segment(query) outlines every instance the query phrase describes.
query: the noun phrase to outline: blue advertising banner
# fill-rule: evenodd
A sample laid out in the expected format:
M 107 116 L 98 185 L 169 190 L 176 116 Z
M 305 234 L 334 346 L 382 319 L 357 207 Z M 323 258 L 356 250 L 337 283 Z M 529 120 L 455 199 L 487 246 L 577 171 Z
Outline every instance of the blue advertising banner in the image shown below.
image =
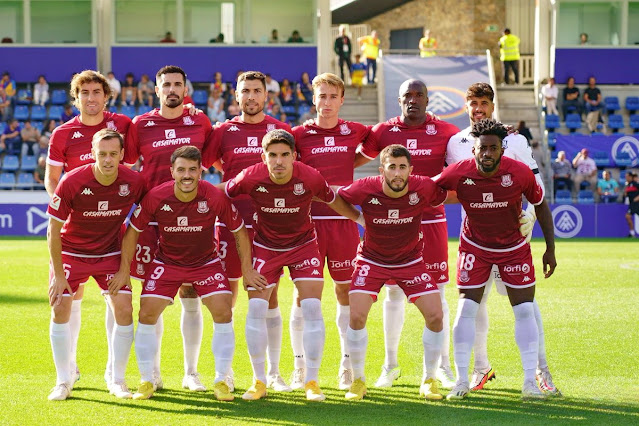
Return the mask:
M 441 119 L 454 124 L 461 129 L 468 127 L 469 119 L 464 109 L 466 89 L 473 83 L 482 82 L 489 82 L 486 56 L 440 57 L 421 58 L 417 56 L 385 55 L 383 59 L 385 96 L 385 107 L 386 119 L 398 116 L 401 112 L 397 101 L 399 88 L 402 82 L 410 78 L 419 79 L 427 84 L 429 95 L 429 104 L 427 109 L 438 115 Z
M 570 161 L 582 148 L 588 148 L 590 152 L 590 156 L 593 157 L 599 166 L 609 167 L 620 166 L 637 167 L 639 164 L 639 140 L 634 136 L 621 134 L 605 135 L 594 135 L 594 136 L 579 134 L 562 135 L 558 134 L 556 138 L 556 150 L 562 150 L 566 152 L 566 156 Z M 624 157 L 625 164 L 619 161 L 618 165 L 615 160 Z M 603 154 L 599 159 L 596 153 L 607 154 L 607 159 Z

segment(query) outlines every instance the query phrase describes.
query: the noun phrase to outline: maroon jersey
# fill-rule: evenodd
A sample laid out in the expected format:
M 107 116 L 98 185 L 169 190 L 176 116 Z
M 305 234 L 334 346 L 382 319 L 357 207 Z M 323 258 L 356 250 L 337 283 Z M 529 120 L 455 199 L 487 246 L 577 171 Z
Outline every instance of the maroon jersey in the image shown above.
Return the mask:
M 524 239 L 519 230 L 519 219 L 522 209 L 522 193 L 532 204 L 539 205 L 543 200 L 543 189 L 536 180 L 533 173 L 527 165 L 518 161 L 502 156 L 499 170 L 489 178 L 482 177 L 478 172 L 475 158 L 460 161 L 446 168 L 436 182 L 440 187 L 457 192 L 457 196 L 467 214 L 462 225 L 462 236 L 472 244 L 481 248 L 498 249 L 512 248 L 522 243 Z
M 262 161 L 262 139 L 267 132 L 277 129 L 281 129 L 291 132 L 289 125 L 269 116 L 265 116 L 264 120 L 257 124 L 244 123 L 238 115 L 231 120 L 216 127 L 211 144 L 206 147 L 203 154 L 203 165 L 208 168 L 219 160 L 222 162 L 224 183 L 235 177 L 244 169 Z M 254 211 L 249 196 L 243 195 L 233 200 L 248 227 L 252 222 Z
M 256 219 L 253 224 L 256 233 L 254 239 L 255 243 L 269 249 L 280 250 L 288 250 L 309 242 L 316 238 L 314 226 L 310 214 L 310 205 L 314 196 L 331 204 L 335 199 L 335 194 L 320 173 L 311 167 L 296 161 L 293 165 L 293 176 L 289 182 L 281 185 L 273 182 L 270 178 L 266 164 L 260 163 L 243 170 L 239 175 L 227 182 L 225 189 L 228 197 L 235 197 L 241 194 L 247 194 L 252 198 L 256 214 Z
M 212 137 L 213 130 L 210 122 L 206 114 L 189 115 L 188 110 L 184 110 L 182 116 L 174 119 L 166 119 L 160 115 L 159 109 L 155 109 L 140 116 L 135 117 L 127 135 L 124 161 L 131 164 L 135 163 L 139 157 L 143 156 L 143 166 L 140 172 L 145 179 L 148 190 L 162 183 L 173 180 L 170 173 L 170 156 L 178 147 L 186 145 L 193 145 L 202 150 L 207 143 Z
M 433 118 L 427 115 L 424 123 L 418 126 L 413 127 L 405 125 L 399 117 L 392 118 L 386 122 L 375 125 L 372 129 L 366 141 L 359 150 L 361 154 L 370 159 L 374 159 L 384 148 L 392 144 L 399 144 L 405 146 L 410 151 L 413 174 L 418 175 L 432 177 L 441 173 L 444 167 L 447 147 L 449 139 L 460 131 L 455 125 Z M 445 222 L 445 211 L 443 206 L 435 207 L 426 206 L 421 223 Z
M 118 167 L 117 180 L 108 186 L 101 185 L 95 178 L 92 165 L 83 165 L 64 175 L 56 189 L 47 210 L 48 216 L 64 223 L 61 231 L 62 253 L 82 257 L 99 257 L 121 253 L 119 236 L 122 226 L 134 203 L 139 203 L 143 194 L 144 183 L 139 174 L 122 165 Z
M 296 148 L 300 161 L 318 170 L 330 185 L 348 186 L 353 182 L 353 174 L 356 149 L 365 140 L 368 135 L 370 128 L 362 124 L 355 122 L 345 121 L 340 119 L 335 127 L 331 129 L 325 129 L 315 125 L 303 126 L 297 126 L 292 130 L 296 143 Z M 326 203 L 314 202 L 311 208 L 311 214 L 314 219 L 348 219 L 336 214 Z
M 92 144 L 92 139 L 95 133 L 102 129 L 107 128 L 117 131 L 123 135 L 127 134 L 132 120 L 121 114 L 104 111 L 103 114 L 104 118 L 100 124 L 93 126 L 84 125 L 80 120 L 80 116 L 75 117 L 55 129 L 50 137 L 47 163 L 54 166 L 62 166 L 65 172 L 69 171 L 86 164 L 94 164 L 94 159 L 91 152 Z
M 364 237 L 358 251 L 358 256 L 370 262 L 378 265 L 395 267 L 404 266 L 420 261 L 422 257 L 423 242 L 420 230 L 422 217 L 425 206 L 439 206 L 445 201 L 447 192 L 438 187 L 429 177 L 415 176 L 409 176 L 408 184 L 409 192 L 400 198 L 392 198 L 383 193 L 383 176 L 373 176 L 359 179 L 349 186 L 338 190 L 338 194 L 346 201 L 355 205 L 360 205 L 364 216 L 366 225 Z
M 214 225 L 217 217 L 226 222 L 230 230 L 236 231 L 244 224 L 238 212 L 222 191 L 205 181 L 199 181 L 196 198 L 189 202 L 183 202 L 177 199 L 174 193 L 174 181 L 170 181 L 153 188 L 144 198 L 141 204 L 131 217 L 131 225 L 140 233 L 150 222 L 157 222 L 159 233 L 159 242 L 156 257 L 160 262 L 181 266 L 200 266 L 218 257 L 214 233 Z

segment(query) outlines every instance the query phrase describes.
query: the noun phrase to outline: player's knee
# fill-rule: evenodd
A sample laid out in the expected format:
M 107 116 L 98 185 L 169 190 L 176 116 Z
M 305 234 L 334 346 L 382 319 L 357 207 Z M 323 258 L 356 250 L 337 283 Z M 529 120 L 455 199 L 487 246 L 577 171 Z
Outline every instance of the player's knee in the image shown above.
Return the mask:
M 58 305 L 55 305 L 52 309 L 52 319 L 54 323 L 59 324 L 63 324 L 69 322 L 71 312 L 71 308 L 70 304 L 66 304 L 62 303 Z
M 336 297 L 340 305 L 348 305 L 349 303 L 349 294 L 350 286 L 347 284 L 335 284 L 335 291 Z
M 151 325 L 156 323 L 158 319 L 159 315 L 152 311 L 141 308 L 139 314 L 139 323 Z
M 350 327 L 355 330 L 361 329 L 365 327 L 367 320 L 367 314 L 366 312 L 351 308 L 350 317 Z
M 426 323 L 428 328 L 434 331 L 440 331 L 443 327 L 443 310 L 431 310 L 424 315 Z
M 122 325 L 130 325 L 132 322 L 133 309 L 131 303 L 125 304 L 127 303 L 123 303 L 115 307 L 114 316 L 117 324 Z
M 196 298 L 198 297 L 197 293 L 193 287 L 194 286 L 189 286 L 183 285 L 180 287 L 179 294 L 180 298 Z

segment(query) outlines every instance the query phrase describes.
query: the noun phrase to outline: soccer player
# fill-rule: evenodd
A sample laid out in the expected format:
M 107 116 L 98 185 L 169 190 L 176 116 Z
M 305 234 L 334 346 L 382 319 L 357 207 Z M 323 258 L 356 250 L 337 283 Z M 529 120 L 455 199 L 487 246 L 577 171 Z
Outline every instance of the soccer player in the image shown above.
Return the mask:
M 170 65 L 162 68 L 157 72 L 155 90 L 160 102 L 160 107 L 142 115 L 135 117 L 126 138 L 125 162 L 133 165 L 141 155 L 143 160 L 141 173 L 145 180 L 147 192 L 158 185 L 172 180 L 170 170 L 172 153 L 180 146 L 192 145 L 202 150 L 212 137 L 213 130 L 206 114 L 191 115 L 183 105 L 184 98 L 188 93 L 186 86 L 186 73 L 179 67 Z M 179 291 L 182 308 L 181 323 L 181 330 L 183 338 L 184 366 L 185 372 L 182 385 L 192 391 L 205 391 L 206 387 L 201 382 L 197 369 L 202 338 L 203 322 L 200 301 L 196 292 L 191 285 L 183 285 Z M 152 264 L 153 256 L 157 249 L 158 233 L 157 227 L 153 224 L 144 230 L 137 243 L 134 261 L 131 266 L 131 275 L 134 279 L 143 280 Z M 156 387 L 163 388 L 160 372 L 160 351 L 158 349 L 154 369 Z M 163 322 L 161 317 L 156 323 L 159 342 L 163 333 Z
M 268 285 L 265 291 L 248 291 L 249 302 L 246 324 L 246 339 L 254 375 L 254 383 L 242 397 L 248 400 L 255 400 L 266 396 L 265 357 L 267 338 L 267 310 L 272 290 L 286 265 L 299 293 L 300 303 L 304 319 L 303 345 L 306 362 L 306 399 L 313 401 L 323 401 L 325 397 L 317 383 L 325 339 L 325 331 L 320 302 L 323 286 L 320 258 L 314 227 L 310 214 L 311 202 L 316 199 L 326 202 L 338 213 L 356 221 L 360 213 L 336 196 L 320 173 L 311 167 L 295 160 L 296 155 L 294 137 L 286 130 L 273 130 L 266 134 L 262 140 L 263 162 L 247 168 L 234 178 L 226 182 L 225 191 L 230 198 L 243 194 L 249 195 L 255 206 L 256 218 L 254 222 L 253 261 L 255 269 L 266 277 Z
M 237 80 L 236 98 L 241 108 L 241 114 L 229 121 L 219 124 L 215 129 L 212 142 L 203 150 L 203 162 L 206 167 L 213 165 L 223 172 L 223 181 L 226 182 L 235 177 L 245 168 L 262 162 L 262 153 L 261 140 L 267 132 L 276 129 L 291 131 L 290 126 L 265 114 L 264 109 L 267 95 L 266 88 L 266 77 L 263 73 L 254 71 L 240 73 Z M 277 300 L 277 288 L 275 288 L 267 311 L 268 371 L 267 387 L 280 392 L 287 392 L 292 390 L 282 377 L 279 368 L 282 334 L 282 319 Z M 233 294 L 233 306 L 236 301 L 239 281 L 242 276 L 239 257 L 235 248 L 234 240 L 225 223 L 219 222 L 216 227 L 216 236 L 218 243 L 220 257 L 227 273 Z M 248 196 L 240 196 L 233 200 L 243 218 L 251 239 L 253 235 L 252 223 L 255 210 Z M 234 387 L 232 369 L 226 382 L 232 390 Z
M 487 382 L 495 379 L 496 375 L 488 360 L 487 347 L 487 339 L 489 323 L 487 308 L 487 299 L 492 287 L 492 279 L 486 285 L 486 294 L 482 298 L 476 318 L 476 332 L 474 348 L 474 368 L 470 387 L 472 391 L 483 389 Z M 476 123 L 486 118 L 491 118 L 494 111 L 494 93 L 492 87 L 485 83 L 475 83 L 469 87 L 466 93 L 466 109 L 470 118 L 471 124 Z M 524 136 L 517 134 L 509 134 L 504 140 L 504 156 L 526 163 L 532 171 L 543 191 L 544 187 L 537 163 L 534 158 L 528 141 Z M 541 389 L 551 394 L 561 394 L 553 382 L 546 358 L 544 332 L 540 309 L 535 298 L 533 303 L 539 334 L 539 352 L 538 367 L 536 377 Z M 462 160 L 473 157 L 472 150 L 474 139 L 470 134 L 472 130 L 472 125 L 452 136 L 448 144 L 445 162 L 450 165 Z M 523 212 L 531 231 L 535 220 L 533 204 L 528 203 L 527 212 Z M 492 275 L 500 293 L 506 295 L 506 290 L 499 278 L 499 270 L 493 265 Z
M 465 398 L 469 391 L 468 370 L 471 350 L 475 339 L 475 318 L 487 283 L 491 278 L 492 266 L 496 265 L 507 292 L 515 317 L 515 339 L 520 351 L 524 372 L 523 399 L 541 399 L 547 396 L 536 384 L 535 376 L 538 359 L 539 335 L 534 309 L 535 277 L 530 245 L 519 229 L 522 210 L 522 195 L 533 204 L 546 242 L 546 250 L 543 256 L 543 268 L 546 279 L 551 276 L 556 266 L 552 214 L 543 196 L 544 190 L 527 165 L 503 156 L 503 142 L 508 133 L 503 125 L 491 119 L 484 119 L 473 124 L 471 136 L 477 138 L 472 149 L 474 158 L 463 160 L 448 167 L 435 180 L 438 185 L 447 190 L 455 191 L 466 213 L 460 240 L 457 265 L 457 285 L 460 295 L 453 333 L 455 366 L 457 371 L 457 383 L 448 395 L 447 399 L 456 400 Z
M 94 163 L 80 166 L 67 173 L 56 187 L 47 211 L 49 216 L 48 241 L 50 258 L 49 291 L 49 303 L 53 307 L 50 328 L 50 339 L 57 375 L 56 385 L 48 397 L 49 400 L 65 400 L 70 394 L 77 374 L 72 355 L 72 332 L 70 322 L 74 294 L 91 276 L 95 279 L 115 315 L 116 325 L 111 337 L 113 379 L 108 381 L 109 391 L 118 398 L 132 398 L 124 380 L 124 376 L 133 338 L 131 288 L 125 285 L 119 294 L 108 297 L 107 280 L 118 271 L 120 260 L 120 249 L 119 238 L 122 225 L 132 206 L 140 201 L 145 187 L 139 174 L 122 165 L 124 140 L 118 132 L 108 129 L 102 129 L 93 135 L 92 152 Z
M 106 128 L 114 130 L 125 136 L 132 121 L 128 117 L 105 110 L 107 104 L 112 95 L 111 89 L 106 79 L 101 73 L 91 70 L 86 70 L 74 75 L 70 84 L 70 94 L 74 99 L 74 104 L 81 113 L 72 119 L 56 128 L 51 135 L 45 173 L 45 187 L 49 196 L 53 196 L 63 171 L 68 172 L 80 166 L 94 163 L 92 152 L 92 138 L 99 131 Z M 81 323 L 81 304 L 84 291 L 83 282 L 75 293 L 71 308 L 69 323 L 71 331 L 71 362 L 75 369 L 77 378 L 79 378 L 79 370 L 76 364 L 76 354 L 77 344 Z M 105 381 L 110 384 L 112 374 L 111 370 L 112 354 L 110 343 L 115 321 L 113 314 L 108 306 L 108 299 L 104 298 L 107 305 L 105 320 L 109 355 L 105 372 Z
M 375 125 L 368 138 L 359 150 L 356 167 L 376 157 L 383 148 L 392 144 L 404 145 L 410 152 L 415 175 L 433 177 L 443 170 L 447 144 L 450 137 L 459 132 L 458 128 L 427 113 L 428 97 L 427 87 L 422 81 L 410 79 L 403 82 L 399 89 L 398 101 L 403 115 Z M 442 346 L 442 354 L 437 376 L 444 388 L 454 385 L 454 378 L 449 359 L 449 309 L 445 297 L 445 286 L 448 282 L 448 235 L 444 206 L 432 207 L 426 205 L 422 220 L 421 230 L 424 241 L 429 241 L 428 248 L 422 254 L 428 271 L 432 273 L 439 288 L 444 317 L 443 319 L 445 340 Z M 400 337 L 404 319 L 404 293 L 398 286 L 387 283 L 387 296 L 383 305 L 385 352 L 385 359 L 381 374 L 375 385 L 377 387 L 390 387 L 401 374 L 397 357 Z
M 338 115 L 344 100 L 344 83 L 337 75 L 325 73 L 317 76 L 312 80 L 313 92 L 313 102 L 317 110 L 317 117 L 313 123 L 295 127 L 292 132 L 295 138 L 299 160 L 318 170 L 331 186 L 347 186 L 353 182 L 353 170 L 357 147 L 365 140 L 369 132 L 369 128 L 359 123 L 341 120 Z M 339 215 L 323 203 L 314 201 L 311 208 L 312 218 L 315 224 L 320 255 L 320 271 L 324 271 L 324 265 L 326 261 L 335 286 L 335 292 L 338 304 L 336 322 L 339 332 L 342 355 L 339 372 L 339 388 L 343 390 L 349 389 L 352 383 L 352 371 L 345 340 L 349 321 L 349 286 L 354 267 L 353 263 L 360 240 L 357 224 Z M 302 342 L 303 318 L 300 306 L 294 302 L 290 320 L 290 330 L 295 366 L 291 383 L 293 389 L 303 388 L 305 381 L 305 366 Z
M 141 374 L 141 383 L 133 399 L 149 399 L 156 389 L 154 382 L 154 361 L 159 343 L 155 324 L 164 309 L 171 304 L 182 283 L 190 283 L 211 313 L 214 323 L 214 332 L 212 343 L 216 374 L 213 388 L 216 399 L 226 401 L 235 399 L 224 380 L 232 363 L 235 345 L 235 339 L 232 324 L 231 293 L 227 278 L 217 253 L 213 234 L 216 217 L 221 216 L 235 235 L 239 254 L 241 258 L 245 285 L 264 289 L 266 282 L 251 266 L 250 243 L 242 218 L 228 199 L 221 191 L 205 181 L 200 182 L 201 170 L 201 153 L 195 146 L 189 145 L 177 148 L 170 158 L 171 166 L 170 171 L 174 181 L 165 182 L 149 191 L 133 215 L 123 241 L 121 265 L 116 275 L 109 283 L 109 291 L 116 295 L 120 288 L 128 283 L 130 268 L 139 235 L 150 222 L 157 222 L 159 234 L 158 250 L 152 266 L 147 272 L 142 292 L 135 348 L 138 366 Z
M 422 339 L 424 351 L 423 356 L 423 377 L 420 388 L 420 395 L 429 400 L 440 400 L 444 397 L 439 393 L 436 372 L 444 339 L 442 307 L 436 280 L 423 261 L 424 242 L 420 228 L 425 205 L 440 205 L 446 200 L 447 192 L 437 187 L 429 177 L 410 175 L 413 169 L 409 150 L 401 145 L 389 145 L 380 152 L 380 176 L 363 178 L 344 188 L 339 188 L 338 193 L 347 202 L 361 206 L 366 226 L 363 241 L 358 251 L 355 270 L 350 288 L 351 317 L 347 337 L 355 379 L 345 399 L 360 400 L 366 395 L 364 368 L 368 334 L 365 326 L 369 311 L 384 283 L 392 278 L 425 318 L 425 324 Z

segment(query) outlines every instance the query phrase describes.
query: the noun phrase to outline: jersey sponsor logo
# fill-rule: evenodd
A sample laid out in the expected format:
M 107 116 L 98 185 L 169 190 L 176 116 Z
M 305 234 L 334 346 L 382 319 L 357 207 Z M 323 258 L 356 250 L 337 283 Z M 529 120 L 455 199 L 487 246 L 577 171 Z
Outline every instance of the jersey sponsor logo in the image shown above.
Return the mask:
M 150 120 L 151 121 L 146 122 L 144 126 L 145 127 L 152 127 L 156 125 L 154 121 Z
M 145 285 L 145 290 L 148 291 L 155 291 L 156 287 L 156 281 L 154 280 L 146 280 Z
M 315 267 L 313 268 L 319 267 L 320 263 L 319 259 L 314 257 L 310 259 L 306 259 L 302 262 L 294 265 L 288 268 L 292 268 L 295 270 L 304 269 L 310 267 Z
M 616 159 L 621 153 L 628 154 L 630 161 L 629 167 L 636 167 L 639 163 L 639 140 L 632 136 L 622 136 L 613 143 L 611 150 L 611 154 L 612 158 Z
M 111 121 L 107 121 L 106 126 L 107 129 L 113 130 L 117 131 L 117 127 L 114 122 L 115 121 L 109 120 Z
M 99 201 L 97 205 L 97 211 L 84 211 L 83 214 L 84 217 L 96 217 L 100 218 L 122 216 L 122 209 L 109 210 L 109 201 Z
M 462 271 L 459 271 L 459 275 L 458 278 L 460 282 L 465 283 L 469 281 L 470 279 L 468 271 L 464 270 L 460 270 Z
M 417 139 L 407 139 L 406 142 L 406 146 L 409 150 L 413 149 L 417 149 Z
M 93 154 L 90 152 L 91 153 L 84 154 L 79 157 L 80 161 L 87 161 L 94 160 Z
M 162 229 L 166 232 L 200 232 L 203 230 L 203 226 L 188 226 L 188 217 L 184 216 L 178 216 L 177 219 L 177 226 L 167 226 Z
M 175 139 L 176 137 L 176 133 L 175 129 L 165 129 L 165 138 L 168 139 Z
M 413 279 L 405 281 L 406 285 L 410 286 L 419 284 L 424 283 L 428 283 L 431 279 L 430 275 L 426 273 L 422 274 L 413 278 Z
M 530 266 L 526 263 L 522 264 L 514 265 L 507 265 L 503 267 L 503 271 L 510 274 L 518 274 L 516 275 L 522 274 L 520 273 L 526 274 L 530 272 Z
M 571 238 L 577 235 L 581 231 L 583 224 L 583 219 L 581 214 L 578 209 L 570 205 L 563 205 L 555 208 L 552 213 L 553 221 L 555 229 L 555 236 L 562 238 Z
M 353 266 L 353 262 L 351 260 L 339 261 L 330 260 L 330 269 L 334 270 L 341 269 L 345 269 L 349 268 Z
M 257 187 L 256 191 L 259 192 L 268 193 L 268 191 L 265 187 L 261 186 Z
M 482 193 L 483 202 L 493 202 L 494 200 L 494 198 L 493 193 Z
M 414 217 L 399 218 L 398 215 L 395 219 L 390 217 L 386 219 L 382 218 L 374 218 L 373 221 L 374 224 L 387 225 L 393 225 L 408 224 L 413 222 Z M 391 213 L 394 210 L 389 210 L 389 217 Z M 398 209 L 397 212 L 399 212 Z
M 430 135 L 434 135 L 437 134 L 437 130 L 435 125 L 433 124 L 427 124 L 426 127 L 426 131 L 425 129 L 426 134 Z
M 268 123 L 266 127 L 266 131 L 269 132 L 275 130 L 276 130 L 276 125 L 272 123 Z
M 494 198 L 493 193 L 482 193 L 483 203 L 471 203 L 468 205 L 472 208 L 484 209 L 485 208 L 504 208 L 508 206 L 508 201 L 498 202 L 494 202 Z
M 334 137 L 330 136 L 326 136 L 328 137 L 324 137 L 324 140 L 325 146 L 330 147 L 335 146 L 335 141 Z
M 304 194 L 305 192 L 304 186 L 303 183 L 295 183 L 294 186 L 293 193 L 298 196 Z
M 475 185 L 475 183 L 472 179 L 468 178 L 463 182 L 466 185 Z
M 257 147 L 258 145 L 258 138 L 256 137 L 251 136 L 247 137 L 247 146 L 252 147 Z
M 285 199 L 281 198 L 275 198 L 274 201 L 274 206 L 277 207 L 285 207 Z
M 189 126 L 196 124 L 190 116 L 186 116 L 184 117 L 183 118 L 183 124 Z
M 83 134 L 81 132 L 77 131 L 75 131 L 72 136 L 72 139 L 75 139 L 83 137 Z
M 202 214 L 207 213 L 209 210 L 209 208 L 206 200 L 202 200 L 204 201 L 199 201 L 198 204 L 197 211 Z
M 82 192 L 81 191 L 81 195 L 94 195 L 94 194 L 91 190 L 90 188 L 84 188 Z
M 160 209 L 161 211 L 172 212 L 173 212 L 172 208 L 167 204 L 164 204 Z
M 129 195 L 130 193 L 129 185 L 127 184 L 121 184 L 119 187 L 119 191 L 118 193 L 119 195 L 124 197 Z
M 309 130 L 305 133 L 310 134 L 317 134 L 317 131 L 316 131 L 312 129 Z
M 366 277 L 362 276 L 357 276 L 353 284 L 355 285 L 353 286 L 359 286 L 359 287 L 367 285 L 366 284 Z
M 400 128 L 396 126 L 394 126 L 388 131 L 393 132 L 401 132 Z
M 53 209 L 57 211 L 58 210 L 60 205 L 61 199 L 58 195 L 54 194 L 51 199 L 49 206 Z
M 106 211 L 108 210 L 108 206 L 109 202 L 107 201 L 99 201 L 98 204 L 98 210 L 101 211 Z
M 138 217 L 142 209 L 141 205 L 138 205 L 138 206 L 133 213 L 134 217 Z
M 226 130 L 230 132 L 236 132 L 241 130 L 235 125 L 233 125 Z
M 395 219 L 399 218 L 399 209 L 389 209 L 388 212 L 388 218 Z
M 184 216 L 181 216 L 177 217 L 177 226 L 188 226 L 188 217 Z
M 406 142 L 406 147 L 409 151 L 412 156 L 416 156 L 431 155 L 432 153 L 432 149 L 416 149 L 418 148 L 418 144 L 417 139 L 407 139 Z
M 225 288 L 225 284 L 219 281 L 224 281 L 224 275 L 220 273 L 216 273 L 216 274 L 207 277 L 206 279 L 202 280 L 194 280 L 192 284 L 196 285 L 205 286 L 214 285 L 212 284 L 218 283 L 217 289 L 224 288 Z
M 411 193 L 409 196 L 409 204 L 411 205 L 415 205 L 419 203 L 420 201 L 419 197 L 417 193 Z
M 344 123 L 340 125 L 340 134 L 343 135 L 347 135 L 351 134 L 352 131 L 351 130 L 346 123 Z
M 513 182 L 512 177 L 510 174 L 506 174 L 501 176 L 501 186 L 504 187 L 508 187 L 512 186 Z
M 426 263 L 424 264 L 427 270 L 436 270 L 441 271 L 446 270 L 446 262 L 436 262 L 432 263 Z
M 368 203 L 370 204 L 377 205 L 381 205 L 381 202 L 376 198 L 372 198 Z

